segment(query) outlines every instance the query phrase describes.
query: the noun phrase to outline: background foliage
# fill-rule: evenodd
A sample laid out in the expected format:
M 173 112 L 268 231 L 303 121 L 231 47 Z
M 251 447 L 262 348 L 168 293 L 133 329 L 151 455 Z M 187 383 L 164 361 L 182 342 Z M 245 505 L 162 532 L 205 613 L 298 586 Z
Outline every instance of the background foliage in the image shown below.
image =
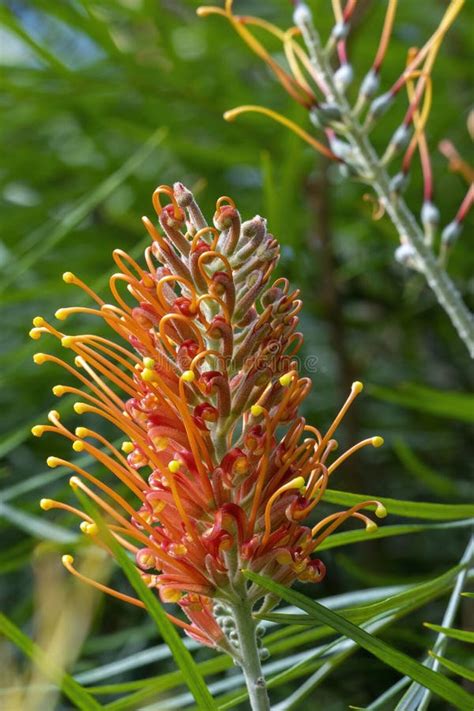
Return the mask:
M 368 389 L 350 414 L 340 437 L 343 445 L 376 433 L 387 439 L 383 450 L 363 451 L 339 474 L 336 489 L 422 502 L 465 503 L 471 493 L 473 452 L 469 429 L 474 417 L 471 362 L 447 319 L 421 281 L 393 261 L 396 238 L 388 221 L 374 222 L 360 186 L 345 182 L 294 135 L 260 117 L 248 116 L 230 125 L 221 120 L 223 111 L 243 103 L 262 103 L 307 126 L 307 118 L 220 18 L 197 20 L 192 0 L 65 0 L 61 2 L 8 0 L 0 7 L 4 157 L 0 190 L 3 229 L 0 253 L 2 311 L 1 478 L 3 492 L 0 565 L 4 608 L 15 623 L 69 663 L 69 669 L 83 684 L 125 684 L 120 693 L 143 693 L 145 678 L 165 674 L 145 696 L 114 708 L 139 708 L 177 696 L 171 687 L 181 679 L 145 613 L 115 601 L 99 599 L 63 575 L 59 554 L 79 547 L 75 527 L 63 516 L 42 515 L 37 504 L 40 496 L 67 496 L 67 476 L 45 468 L 44 457 L 61 451 L 60 443 L 30 437 L 31 424 L 44 421 L 47 410 L 58 406 L 50 390 L 59 376 L 51 367 L 35 368 L 30 357 L 39 347 L 26 337 L 32 318 L 39 313 L 49 318 L 59 306 L 73 304 L 78 295 L 59 278 L 69 268 L 90 284 L 105 287 L 114 246 L 138 254 L 146 242 L 139 218 L 152 212 L 150 198 L 155 185 L 180 179 L 194 190 L 210 217 L 216 197 L 230 193 L 246 218 L 263 213 L 283 246 L 279 271 L 301 289 L 305 304 L 302 320 L 306 341 L 303 357 L 315 385 L 305 412 L 312 423 L 326 425 L 354 379 L 364 380 Z M 416 583 L 440 575 L 459 562 L 467 540 L 465 517 L 454 527 L 433 526 L 411 534 L 329 549 L 322 555 L 330 573 L 322 585 L 302 592 L 319 599 L 363 589 Z M 433 151 L 436 199 L 446 223 L 451 220 L 465 191 L 461 177 L 450 175 L 435 145 L 448 135 L 465 155 L 470 149 L 466 125 L 471 75 L 468 61 L 472 8 L 467 7 L 448 36 L 434 73 L 434 105 L 428 135 Z M 364 707 L 401 675 L 361 649 L 332 672 L 315 693 L 323 709 L 346 709 L 349 702 Z M 386 85 L 400 72 L 409 46 L 423 43 L 442 14 L 445 2 L 414 3 L 403 0 L 385 69 Z M 441 596 L 381 633 L 387 642 L 415 658 L 423 658 L 436 636 L 421 621 L 441 622 L 447 598 Z M 349 50 L 361 77 L 371 61 L 385 2 L 363 0 Z M 453 253 L 449 269 L 472 306 L 474 256 L 468 226 Z M 290 2 L 238 2 L 237 11 L 258 14 L 285 27 L 291 24 Z M 213 656 L 198 649 L 195 659 L 208 665 L 220 693 L 229 689 L 229 661 L 205 662 Z M 7 684 L 24 685 L 23 662 L 11 651 Z M 391 135 L 400 114 L 396 109 L 379 127 L 376 139 L 382 147 Z M 102 558 L 87 563 L 124 590 L 123 572 L 108 570 Z M 330 29 L 330 2 L 321 0 L 315 5 L 317 26 Z M 297 655 L 315 646 L 314 636 L 301 637 L 282 652 Z M 416 209 L 420 202 L 420 176 L 414 172 L 408 200 Z M 464 664 L 467 652 L 461 641 L 451 641 L 450 659 Z M 283 699 L 296 687 L 289 677 L 272 692 L 274 700 Z M 71 708 L 69 700 L 52 696 L 48 707 Z M 425 524 L 428 517 L 414 509 L 409 523 Z M 63 626 L 54 641 L 47 632 L 60 617 Z M 403 506 L 385 525 L 405 523 Z M 120 696 L 112 693 L 97 697 L 106 704 Z M 369 592 L 351 603 L 370 602 Z M 32 695 L 27 708 L 40 708 Z M 45 694 L 43 681 L 30 679 Z M 443 701 L 433 701 L 433 708 L 445 708 Z M 468 626 L 470 613 L 463 608 L 464 622 Z M 445 521 L 457 517 L 446 509 Z

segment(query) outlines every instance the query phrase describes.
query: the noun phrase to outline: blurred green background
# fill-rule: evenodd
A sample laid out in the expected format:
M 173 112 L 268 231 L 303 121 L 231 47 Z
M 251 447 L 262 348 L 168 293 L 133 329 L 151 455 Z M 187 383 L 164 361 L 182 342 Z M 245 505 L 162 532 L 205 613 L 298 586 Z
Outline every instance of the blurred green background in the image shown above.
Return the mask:
M 42 514 L 37 503 L 41 495 L 69 499 L 67 478 L 45 468 L 45 456 L 67 450 L 52 438 L 33 439 L 29 429 L 58 404 L 50 388 L 64 377 L 52 365 L 33 366 L 32 355 L 44 346 L 27 339 L 31 321 L 38 313 L 51 320 L 57 307 L 72 304 L 82 295 L 62 282 L 61 274 L 68 269 L 104 292 L 115 246 L 138 255 L 147 242 L 139 217 L 152 214 L 151 195 L 156 185 L 180 180 L 194 190 L 210 220 L 218 196 L 232 195 L 246 220 L 259 212 L 283 245 L 279 271 L 300 288 L 305 304 L 301 321 L 306 341 L 304 353 L 315 386 L 305 409 L 310 422 L 325 428 L 356 378 L 367 384 L 342 429 L 340 443 L 347 445 L 372 434 L 383 434 L 387 445 L 381 450 L 361 451 L 340 473 L 334 488 L 413 500 L 463 502 L 472 494 L 473 448 L 470 439 L 472 370 L 466 350 L 423 282 L 395 262 L 396 235 L 387 220 L 373 221 L 363 186 L 347 182 L 295 136 L 261 116 L 243 116 L 231 125 L 222 121 L 223 112 L 240 104 L 257 103 L 276 109 L 311 130 L 304 110 L 296 106 L 222 18 L 197 19 L 195 10 L 199 3 L 186 0 L 64 0 L 60 2 L 7 0 L 1 5 L 2 121 L 0 283 L 2 301 L 1 478 L 3 492 L 0 565 L 3 605 L 15 622 L 32 634 L 39 624 L 33 614 L 42 568 L 63 585 L 58 553 L 73 550 L 77 524 L 60 515 Z M 398 584 L 441 572 L 458 561 L 466 542 L 466 528 L 363 543 L 324 554 L 329 576 L 319 588 L 304 592 L 321 597 L 381 584 Z M 435 198 L 445 224 L 452 219 L 466 190 L 461 177 L 450 173 L 436 145 L 447 136 L 466 157 L 471 149 L 466 124 L 470 91 L 473 6 L 467 6 L 446 39 L 434 72 L 434 103 L 428 131 L 435 176 Z M 101 666 L 160 643 L 143 613 L 113 600 L 97 604 L 89 636 L 72 667 L 75 673 Z M 342 709 L 350 703 L 364 704 L 398 677 L 386 667 L 360 651 L 317 691 L 321 708 Z M 382 80 L 387 88 L 402 69 L 408 47 L 422 44 L 435 28 L 447 3 L 402 1 Z M 348 47 L 359 80 L 370 66 L 386 3 L 363 0 Z M 472 220 L 453 251 L 448 269 L 472 307 L 473 287 Z M 285 28 L 291 24 L 290 2 L 236 2 L 236 12 L 257 14 Z M 408 624 L 391 629 L 385 638 L 416 656 L 428 643 Z M 115 672 L 111 681 L 126 681 L 174 668 L 169 659 Z M 402 117 L 404 97 L 375 131 L 376 144 L 383 147 Z M 325 35 L 331 27 L 330 0 L 312 1 L 318 26 Z M 418 215 L 421 199 L 421 179 L 416 167 L 408 191 L 408 201 Z M 443 600 L 415 619 L 438 621 L 443 609 Z M 80 330 L 82 322 L 77 318 L 69 328 Z M 124 589 L 119 572 L 112 580 Z M 61 410 L 73 422 L 69 406 Z

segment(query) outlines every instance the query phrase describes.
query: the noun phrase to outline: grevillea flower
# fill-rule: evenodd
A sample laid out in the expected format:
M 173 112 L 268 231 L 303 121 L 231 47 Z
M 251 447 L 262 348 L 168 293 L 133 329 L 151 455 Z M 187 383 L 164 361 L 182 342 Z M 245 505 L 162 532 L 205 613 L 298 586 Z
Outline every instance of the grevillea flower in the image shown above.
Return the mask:
M 111 534 L 133 556 L 147 586 L 156 589 L 163 603 L 178 603 L 190 622 L 169 616 L 199 642 L 233 652 L 232 636 L 227 637 L 219 612 L 242 589 L 252 609 L 267 593 L 255 584 L 235 586 L 243 568 L 259 572 L 289 587 L 295 580 L 318 584 L 325 575 L 325 564 L 315 556 L 322 541 L 349 518 L 357 518 L 371 531 L 377 525 L 361 511 L 370 506 L 380 518 L 387 514 L 380 501 L 367 501 L 317 520 L 317 509 L 332 473 L 355 451 L 366 445 L 381 446 L 382 437 L 365 439 L 329 463 L 337 444 L 332 436 L 362 386 L 358 381 L 325 435 L 307 423 L 297 410 L 311 388 L 310 379 L 299 376 L 297 354 L 303 339 L 297 328 L 301 301 L 285 279 L 270 280 L 280 251 L 262 216 L 244 222 L 230 197 L 218 199 L 212 226 L 207 223 L 191 192 L 180 183 L 159 187 L 152 196 L 160 227 L 142 218 L 152 241 L 145 251 L 143 267 L 120 249 L 113 253 L 119 270 L 108 282 L 115 304 L 104 301 L 71 272 L 64 273 L 64 280 L 83 289 L 96 306 L 61 308 L 55 315 L 62 322 L 74 313 L 100 318 L 113 334 L 110 338 L 93 334 L 67 335 L 38 316 L 30 335 L 35 339 L 46 333 L 56 337 L 70 354 L 73 362 L 37 352 L 34 362 L 58 364 L 80 384 L 54 386 L 53 394 L 80 396 L 74 407 L 76 414 L 100 416 L 120 432 L 120 445 L 85 425 L 69 431 L 56 411 L 49 412 L 49 424 L 34 426 L 33 433 L 55 432 L 70 440 L 74 451 L 87 453 L 111 475 L 110 481 L 62 458 L 49 457 L 50 467 L 65 466 L 74 472 L 70 485 L 80 489 L 101 509 Z M 100 533 L 90 516 L 66 503 L 43 498 L 42 509 L 63 509 L 82 518 L 81 529 L 100 545 Z M 139 606 L 142 602 L 90 580 L 96 587 Z M 79 578 L 71 556 L 63 556 L 64 565 Z

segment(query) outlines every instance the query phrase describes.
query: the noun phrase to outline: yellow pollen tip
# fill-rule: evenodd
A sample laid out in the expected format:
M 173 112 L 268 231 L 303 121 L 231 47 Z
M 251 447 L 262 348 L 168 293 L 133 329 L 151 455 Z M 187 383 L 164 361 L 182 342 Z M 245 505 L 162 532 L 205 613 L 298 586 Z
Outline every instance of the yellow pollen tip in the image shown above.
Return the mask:
M 84 365 L 84 361 L 82 357 L 81 356 L 77 356 L 74 358 L 74 362 L 77 368 L 82 368 Z
M 78 402 L 74 403 L 73 408 L 76 413 L 80 415 L 85 413 L 86 411 L 87 413 L 87 407 L 86 403 L 81 402 Z
M 73 337 L 71 336 L 64 336 L 61 340 L 61 345 L 66 348 L 71 348 L 73 344 Z
M 169 462 L 168 467 L 169 471 L 172 473 L 177 473 L 180 469 L 182 465 L 182 462 L 178 460 L 173 460 Z
M 50 499 L 46 498 L 42 498 L 40 501 L 40 507 L 41 509 L 46 511 L 52 508 L 54 504 L 54 501 Z
M 286 373 L 279 378 L 279 383 L 284 387 L 286 387 L 290 385 L 292 378 L 292 374 L 290 373 Z
M 368 533 L 372 533 L 376 531 L 378 527 L 376 523 L 373 521 L 371 520 L 367 522 L 366 526 L 366 530 Z
M 151 358 L 149 357 L 145 357 L 143 360 L 143 364 L 146 369 L 153 369 L 155 365 L 155 361 Z
M 259 417 L 263 412 L 263 407 L 259 405 L 252 405 L 250 409 L 251 413 L 253 417 Z
M 382 446 L 384 443 L 384 439 L 380 436 L 376 436 L 372 438 L 372 445 L 377 448 Z
M 72 565 L 74 561 L 74 559 L 72 555 L 68 554 L 64 555 L 63 555 L 61 559 L 63 565 L 67 567 L 68 565 Z
M 72 272 L 68 271 L 64 273 L 63 272 L 62 278 L 65 283 L 70 284 L 74 282 L 75 280 L 75 276 Z
M 82 521 L 80 525 L 80 528 L 82 532 L 86 535 L 92 536 L 97 535 L 98 531 L 98 526 L 94 523 L 90 523 L 86 521 Z
M 359 381 L 355 381 L 352 385 L 351 389 L 355 394 L 359 394 L 363 389 L 363 383 Z
M 35 316 L 37 317 L 34 317 L 32 322 L 35 327 L 39 328 L 44 326 L 45 325 L 45 321 L 43 317 L 39 316 Z
M 124 441 L 121 446 L 122 451 L 128 454 L 132 453 L 134 450 L 134 446 L 132 442 L 130 441 Z
M 29 331 L 29 336 L 34 340 L 38 340 L 40 339 L 42 334 L 39 328 L 34 328 Z
M 33 355 L 33 360 L 35 364 L 43 364 L 46 360 L 46 355 L 43 353 L 37 353 Z
M 143 369 L 143 370 L 141 375 L 143 380 L 147 382 L 153 381 L 155 377 L 155 372 L 151 369 L 147 368 Z
M 64 386 L 60 385 L 55 385 L 52 389 L 53 394 L 56 396 L 60 397 L 64 394 L 65 390 Z
M 195 375 L 193 371 L 191 370 L 187 370 L 182 373 L 181 378 L 184 382 L 192 383 L 195 379 Z
M 51 421 L 55 420 L 60 420 L 60 413 L 56 410 L 52 410 L 48 412 L 48 419 Z
M 59 461 L 56 457 L 52 456 L 51 456 L 47 458 L 46 462 L 48 467 L 53 468 L 54 468 L 59 465 Z
M 83 451 L 85 447 L 85 443 L 81 440 L 77 440 L 73 442 L 72 446 L 73 450 L 77 452 L 81 452 Z
M 80 481 L 80 479 L 76 476 L 71 476 L 69 480 L 69 484 L 73 489 L 79 487 Z
M 378 519 L 379 518 L 385 518 L 387 515 L 387 510 L 385 506 L 383 504 L 379 503 L 376 508 L 375 513 Z
M 59 308 L 55 313 L 55 318 L 59 320 L 66 320 L 68 316 L 67 310 L 63 308 Z
M 240 112 L 233 110 L 229 110 L 223 113 L 223 119 L 229 122 L 233 121 L 238 114 Z
M 89 432 L 87 428 L 79 426 L 80 427 L 75 428 L 75 435 L 80 438 L 84 438 L 88 436 L 88 432 Z
M 31 433 L 36 437 L 41 437 L 44 432 L 44 426 L 38 425 L 36 425 L 31 428 Z

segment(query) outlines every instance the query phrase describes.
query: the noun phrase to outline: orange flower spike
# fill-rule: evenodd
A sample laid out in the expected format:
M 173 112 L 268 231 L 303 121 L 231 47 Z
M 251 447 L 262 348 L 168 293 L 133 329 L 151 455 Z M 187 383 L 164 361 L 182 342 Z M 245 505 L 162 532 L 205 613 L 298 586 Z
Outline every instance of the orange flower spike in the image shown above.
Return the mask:
M 52 432 L 68 438 L 76 452 L 86 452 L 100 467 L 87 471 L 74 462 L 50 456 L 49 466 L 64 466 L 75 473 L 70 482 L 98 505 L 115 540 L 133 555 L 147 585 L 155 589 L 164 603 L 176 602 L 190 622 L 171 618 L 192 637 L 238 657 L 236 644 L 220 629 L 214 606 L 231 602 L 242 566 L 290 584 L 297 579 L 311 584 L 323 580 L 325 564 L 310 557 L 315 545 L 351 516 L 363 520 L 369 530 L 374 524 L 359 509 L 377 502 L 367 502 L 313 524 L 313 536 L 304 522 L 322 499 L 330 474 L 367 443 L 379 447 L 382 438 L 365 439 L 330 463 L 335 444 L 332 435 L 362 386 L 356 382 L 348 399 L 324 436 L 298 416 L 298 408 L 309 392 L 310 380 L 300 377 L 295 353 L 303 341 L 297 330 L 301 301 L 285 279 L 270 280 L 279 256 L 278 244 L 261 216 L 243 222 L 231 197 L 217 200 L 213 226 L 208 225 L 191 192 L 182 183 L 157 188 L 152 199 L 160 222 L 157 229 L 148 219 L 143 220 L 153 242 L 146 250 L 143 266 L 118 249 L 113 253 L 119 272 L 110 279 L 111 303 L 106 303 L 73 274 L 65 280 L 80 287 L 99 307 L 70 307 L 56 312 L 61 320 L 76 313 L 99 317 L 111 331 L 111 338 L 89 334 L 67 336 L 37 316 L 31 335 L 36 340 L 46 332 L 59 340 L 76 365 L 40 352 L 34 362 L 59 364 L 75 382 L 54 386 L 57 397 L 70 392 L 80 396 L 73 409 L 80 417 L 99 416 L 117 429 L 122 443 L 118 446 L 85 424 L 71 432 L 52 411 L 49 424 L 33 427 L 35 437 Z M 68 504 L 45 499 L 41 508 L 63 510 L 82 518 L 81 531 L 108 552 L 92 519 Z M 137 600 L 80 576 L 67 557 L 65 563 L 70 572 L 111 595 L 136 605 Z M 117 291 L 119 280 L 128 284 L 127 302 Z M 252 594 L 252 601 L 265 598 L 264 589 Z

